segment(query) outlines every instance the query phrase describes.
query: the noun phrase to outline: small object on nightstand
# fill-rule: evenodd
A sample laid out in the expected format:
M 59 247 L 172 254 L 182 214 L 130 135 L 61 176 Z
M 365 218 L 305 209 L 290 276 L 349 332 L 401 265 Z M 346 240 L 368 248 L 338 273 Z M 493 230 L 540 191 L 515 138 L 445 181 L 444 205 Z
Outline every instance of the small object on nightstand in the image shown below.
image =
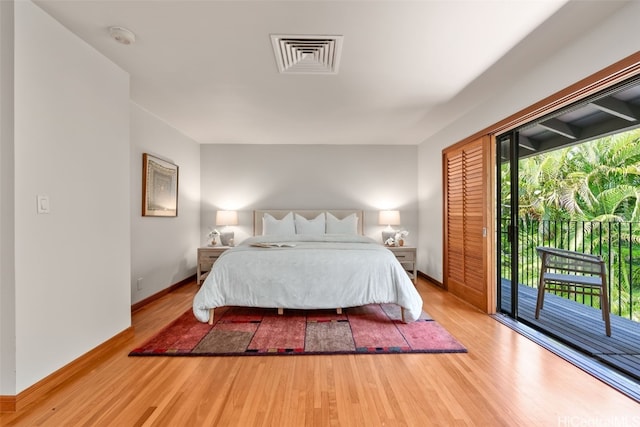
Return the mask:
M 395 241 L 395 246 L 404 246 L 404 238 L 408 236 L 408 231 L 404 230 L 396 232 L 394 239 Z
M 210 240 L 209 246 L 215 246 L 217 243 L 216 239 L 220 234 L 220 233 L 216 228 L 208 233 L 208 237 L 212 240 Z

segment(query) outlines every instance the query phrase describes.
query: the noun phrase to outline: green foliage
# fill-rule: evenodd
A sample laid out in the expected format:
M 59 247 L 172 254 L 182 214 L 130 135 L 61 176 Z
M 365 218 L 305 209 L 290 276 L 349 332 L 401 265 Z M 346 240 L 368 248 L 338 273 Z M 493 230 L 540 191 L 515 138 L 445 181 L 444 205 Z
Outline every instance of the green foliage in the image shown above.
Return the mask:
M 640 128 L 623 133 L 614 135 L 521 160 L 519 164 L 519 188 L 520 216 L 535 219 L 543 219 L 592 220 L 596 218 L 613 218 L 617 221 L 640 221 Z
M 519 241 L 521 253 L 528 253 L 543 240 L 554 246 L 601 254 L 607 263 L 610 272 L 612 312 L 640 321 L 640 128 L 629 131 L 527 158 L 519 161 Z M 538 267 L 530 261 L 520 266 L 522 275 L 529 278 L 528 282 L 535 286 Z M 510 205 L 508 184 L 501 187 L 502 206 Z M 501 172 L 503 183 L 508 183 L 509 169 L 503 165 Z M 583 302 L 599 307 L 599 300 Z

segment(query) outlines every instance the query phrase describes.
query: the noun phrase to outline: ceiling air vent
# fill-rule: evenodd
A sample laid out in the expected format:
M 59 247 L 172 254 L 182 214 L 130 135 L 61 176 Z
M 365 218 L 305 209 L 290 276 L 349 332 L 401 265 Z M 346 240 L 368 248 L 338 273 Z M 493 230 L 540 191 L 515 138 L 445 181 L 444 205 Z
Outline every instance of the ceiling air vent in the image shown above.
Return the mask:
M 276 60 L 280 73 L 303 74 L 336 74 L 338 71 L 339 62 L 342 46 L 343 36 L 329 35 L 316 36 L 302 35 L 271 35 L 271 38 Z

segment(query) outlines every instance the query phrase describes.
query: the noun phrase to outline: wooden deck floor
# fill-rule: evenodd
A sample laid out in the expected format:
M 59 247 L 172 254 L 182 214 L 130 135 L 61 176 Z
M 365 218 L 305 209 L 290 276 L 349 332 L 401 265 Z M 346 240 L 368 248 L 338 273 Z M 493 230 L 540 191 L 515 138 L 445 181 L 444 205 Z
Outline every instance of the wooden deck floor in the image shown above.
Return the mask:
M 540 313 L 539 319 L 535 319 L 535 311 L 537 295 L 537 289 L 526 286 L 520 284 L 518 312 L 520 320 L 544 331 L 549 335 L 558 340 L 582 351 L 591 357 L 604 363 L 640 381 L 640 323 L 611 314 L 611 337 L 606 337 L 604 324 L 600 310 L 589 307 L 573 301 L 550 294 L 546 294 L 543 308 Z M 510 307 L 510 286 L 509 282 L 503 282 L 503 289 L 502 298 L 503 306 Z

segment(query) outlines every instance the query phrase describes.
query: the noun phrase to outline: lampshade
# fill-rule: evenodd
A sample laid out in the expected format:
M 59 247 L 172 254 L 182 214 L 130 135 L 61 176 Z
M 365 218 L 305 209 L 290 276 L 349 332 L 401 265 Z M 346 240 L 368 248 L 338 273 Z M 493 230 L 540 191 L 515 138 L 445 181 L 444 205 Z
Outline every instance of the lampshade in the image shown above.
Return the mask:
M 227 211 L 221 210 L 216 212 L 216 225 L 222 225 L 226 226 L 231 225 L 238 225 L 238 220 L 237 211 Z
M 379 212 L 379 225 L 401 225 L 400 218 L 400 212 L 397 210 L 384 210 Z

